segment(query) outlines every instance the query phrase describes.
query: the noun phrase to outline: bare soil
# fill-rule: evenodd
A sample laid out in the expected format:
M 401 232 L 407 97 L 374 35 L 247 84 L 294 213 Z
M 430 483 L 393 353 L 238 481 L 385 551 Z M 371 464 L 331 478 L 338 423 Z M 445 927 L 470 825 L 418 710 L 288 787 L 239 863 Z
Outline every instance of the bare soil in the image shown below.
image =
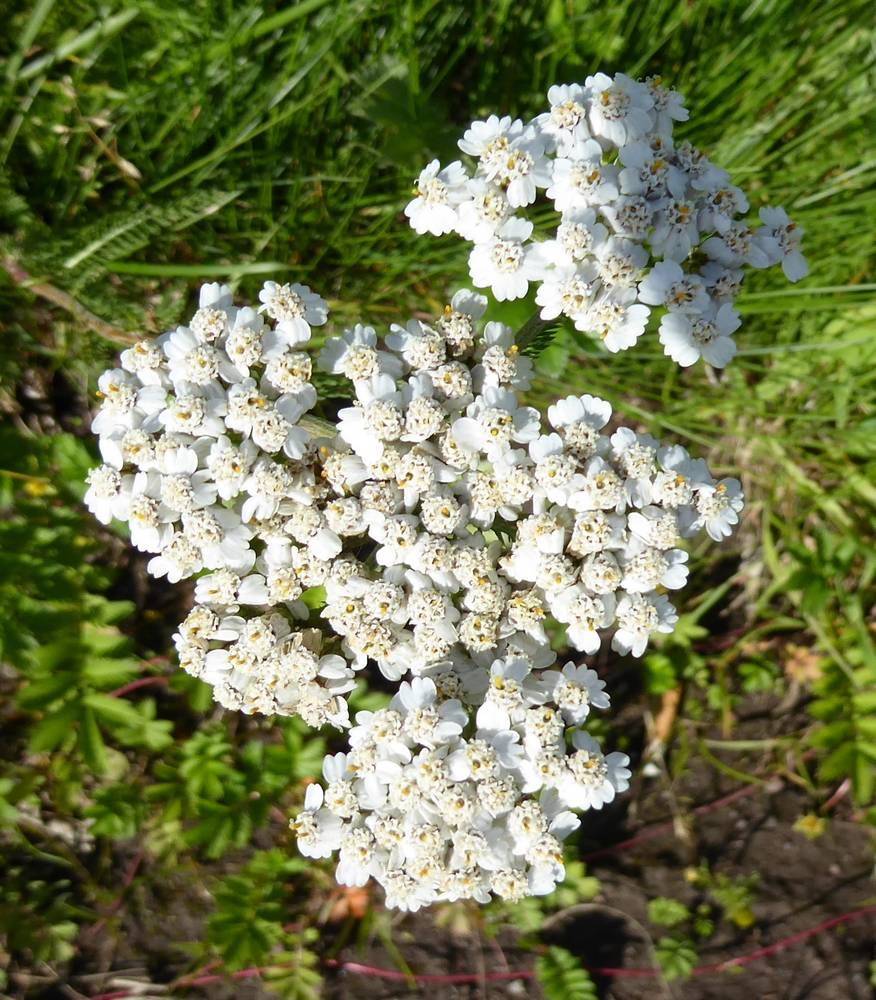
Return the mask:
M 824 833 L 812 841 L 792 828 L 798 818 L 817 809 L 808 792 L 789 778 L 774 777 L 752 790 L 717 771 L 705 761 L 691 757 L 686 773 L 674 783 L 674 802 L 669 800 L 658 779 L 644 779 L 633 793 L 602 814 L 589 814 L 580 847 L 590 873 L 599 878 L 602 889 L 595 902 L 569 908 L 547 919 L 541 940 L 568 948 L 590 968 L 654 969 L 652 941 L 665 933 L 647 922 L 647 902 L 657 896 L 673 897 L 695 907 L 704 896 L 689 880 L 691 868 L 706 861 L 711 871 L 733 877 L 758 876 L 751 926 L 743 930 L 726 920 L 716 922 L 716 931 L 699 949 L 699 965 L 715 965 L 747 954 L 875 901 L 873 838 L 843 799 L 828 815 Z M 601 1000 L 850 1000 L 867 1000 L 875 994 L 869 983 L 869 964 L 876 956 L 876 914 L 837 926 L 734 969 L 666 984 L 656 977 L 594 975 Z M 518 948 L 511 930 L 496 942 L 474 932 L 459 937 L 437 927 L 429 913 L 410 915 L 397 924 L 396 943 L 408 966 L 417 974 L 483 973 L 532 968 L 533 954 Z M 405 984 L 342 971 L 329 974 L 327 996 L 335 1000 L 407 1000 L 427 995 L 436 1000 L 479 1000 L 543 995 L 532 979 L 457 985 L 431 984 L 412 989 Z M 793 722 L 773 719 L 769 703 L 761 697 L 748 699 L 741 709 L 733 738 L 750 740 L 774 736 Z M 342 949 L 339 959 L 385 968 L 396 969 L 392 956 L 376 942 L 363 950 Z M 760 761 L 736 754 L 730 759 L 734 768 L 751 773 Z M 606 849 L 643 834 L 645 839 L 616 851 Z M 741 794 L 724 804 L 721 800 L 739 789 Z M 717 806 L 694 814 L 695 806 Z
M 711 871 L 732 877 L 759 876 L 751 926 L 742 929 L 725 920 L 699 948 L 699 964 L 714 965 L 737 958 L 876 901 L 872 831 L 858 821 L 846 798 L 825 810 L 794 772 L 798 762 L 783 762 L 765 754 L 715 753 L 735 770 L 769 779 L 724 803 L 725 797 L 748 786 L 720 771 L 692 750 L 682 767 L 670 754 L 668 769 L 681 772 L 672 783 L 639 775 L 631 791 L 602 812 L 587 814 L 578 849 L 602 887 L 596 900 L 549 916 L 539 938 L 571 950 L 588 968 L 654 969 L 653 939 L 664 933 L 647 922 L 647 903 L 656 896 L 675 897 L 695 907 L 704 897 L 688 877 L 692 868 L 706 862 Z M 325 925 L 322 937 L 323 950 L 340 964 L 324 968 L 326 1000 L 495 1000 L 543 995 L 532 978 L 493 982 L 490 973 L 532 969 L 534 954 L 511 926 L 491 938 L 479 927 L 477 909 L 466 911 L 465 930 L 454 929 L 445 908 L 395 918 L 391 938 L 407 966 L 418 975 L 478 974 L 479 983 L 411 985 L 343 969 L 350 962 L 398 972 L 396 961 L 377 937 L 336 949 L 340 927 Z M 235 869 L 244 858 L 231 854 L 217 864 L 181 864 L 170 873 L 144 861 L 117 912 L 97 935 L 84 927 L 67 980 L 77 988 L 50 985 L 31 995 L 50 1000 L 101 993 L 110 971 L 142 982 L 167 983 L 191 969 L 192 957 L 184 942 L 200 942 L 211 907 L 208 879 Z M 875 957 L 876 917 L 870 916 L 835 927 L 729 971 L 715 972 L 668 984 L 653 976 L 594 974 L 601 1000 L 867 1000 L 873 996 L 868 967 Z M 189 602 L 185 588 L 157 585 L 143 572 L 142 561 L 105 531 L 101 533 L 122 571 L 112 596 L 133 599 L 138 609 L 131 629 L 141 650 L 167 649 L 169 626 Z M 761 740 L 800 729 L 801 713 L 764 696 L 750 696 L 736 707 L 733 740 Z M 608 669 L 615 705 L 614 732 L 634 735 L 629 749 L 636 769 L 643 739 L 638 669 L 622 665 Z M 35 381 L 22 403 L 22 418 L 44 431 L 66 426 L 42 400 L 53 395 Z M 258 1000 L 269 995 L 256 978 L 215 984 L 197 991 L 211 1000 Z M 823 835 L 811 840 L 792 828 L 800 816 L 821 809 L 827 822 Z M 116 844 L 110 862 L 118 886 L 141 844 Z M 285 835 L 280 827 L 258 831 L 254 846 L 264 848 Z M 79 416 L 68 428 L 80 434 L 85 420 Z

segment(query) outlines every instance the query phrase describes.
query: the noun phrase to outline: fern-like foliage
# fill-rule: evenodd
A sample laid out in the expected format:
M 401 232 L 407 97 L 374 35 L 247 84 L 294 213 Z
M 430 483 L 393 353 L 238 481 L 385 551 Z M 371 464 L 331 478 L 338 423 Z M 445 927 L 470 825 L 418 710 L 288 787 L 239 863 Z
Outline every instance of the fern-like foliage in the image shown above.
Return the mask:
M 351 393 L 349 381 L 341 376 L 327 373 L 317 369 L 313 371 L 311 381 L 315 388 L 320 399 L 323 400 L 328 399 L 349 400 Z
M 17 192 L 7 171 L 0 169 L 0 230 L 32 229 L 36 227 L 38 223 L 26 199 Z
M 554 341 L 562 327 L 560 322 L 544 322 L 536 317 L 526 323 L 517 336 L 518 342 L 523 343 L 521 354 L 533 358 L 539 357 Z
M 262 968 L 262 977 L 271 993 L 287 1000 L 316 1000 L 321 994 L 321 979 L 318 969 L 318 957 L 312 949 L 320 934 L 312 927 L 298 932 L 287 928 L 293 886 L 305 880 L 309 864 L 301 857 L 291 857 L 282 849 L 256 852 L 238 874 L 230 875 L 219 881 L 214 890 L 215 909 L 208 922 L 206 935 L 207 955 L 218 956 L 227 971 L 255 966 Z
M 240 191 L 207 190 L 187 192 L 183 197 L 166 202 L 140 203 L 101 217 L 97 222 L 80 227 L 54 246 L 49 252 L 38 252 L 33 258 L 43 263 L 43 269 L 75 294 L 80 293 L 97 280 L 105 277 L 114 262 L 123 261 L 161 238 L 171 237 L 219 211 L 236 197 Z
M 86 308 L 126 329 L 168 326 L 176 320 L 181 304 L 178 298 L 166 303 L 161 295 L 152 295 L 146 304 L 141 291 L 136 301 L 126 301 L 113 278 L 115 267 L 146 248 L 160 258 L 182 233 L 223 209 L 241 193 L 237 190 L 208 190 L 189 192 L 178 198 L 161 202 L 138 199 L 119 210 L 102 215 L 97 221 L 67 228 L 62 236 L 46 240 L 42 227 L 35 222 L 23 226 L 23 239 L 15 245 L 15 262 L 34 278 L 47 282 L 69 293 Z M 27 205 L 21 203 L 16 214 L 27 221 Z M 4 192 L 0 182 L 0 201 Z
M 0 656 L 17 674 L 16 706 L 31 720 L 27 746 L 33 753 L 62 752 L 84 763 L 90 772 L 102 775 L 107 769 L 106 737 L 119 745 L 157 752 L 169 744 L 171 723 L 153 718 L 154 704 L 145 700 L 135 705 L 108 693 L 136 677 L 143 667 L 133 653 L 131 640 L 117 627 L 134 609 L 129 602 L 108 600 L 99 590 L 107 584 L 107 575 L 92 568 L 88 558 L 96 548 L 82 513 L 63 503 L 77 495 L 92 457 L 81 441 L 64 433 L 40 440 L 40 446 L 24 456 L 13 431 L 0 434 L 0 459 L 14 476 L 0 483 Z
M 591 977 L 572 953 L 565 949 L 557 946 L 550 946 L 546 952 L 537 959 L 535 967 L 536 978 L 544 993 L 547 1000 L 597 1000 L 596 988 Z

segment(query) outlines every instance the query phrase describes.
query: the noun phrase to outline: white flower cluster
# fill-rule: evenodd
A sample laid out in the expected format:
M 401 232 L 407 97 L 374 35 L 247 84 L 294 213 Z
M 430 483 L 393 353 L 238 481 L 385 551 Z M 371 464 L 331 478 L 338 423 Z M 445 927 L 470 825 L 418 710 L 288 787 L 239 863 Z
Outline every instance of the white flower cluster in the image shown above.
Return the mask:
M 313 785 L 295 827 L 303 853 L 320 857 L 339 850 L 338 879 L 345 884 L 380 881 L 390 905 L 412 909 L 439 899 L 506 897 L 548 892 L 563 875 L 561 840 L 579 824 L 572 810 L 599 808 L 628 786 L 627 756 L 603 753 L 582 728 L 592 708 L 606 709 L 609 700 L 595 671 L 570 661 L 558 671 L 546 625 L 587 654 L 607 641 L 620 653 L 642 654 L 652 634 L 671 631 L 677 616 L 664 591 L 683 587 L 688 573 L 680 540 L 704 531 L 717 541 L 731 532 L 743 503 L 737 480 L 714 481 L 704 462 L 622 426 L 609 433 L 610 404 L 589 395 L 566 397 L 547 409 L 549 427 L 516 396 L 530 384 L 532 365 L 502 323 L 481 322 L 487 299 L 463 289 L 434 321 L 393 326 L 381 344 L 373 328 L 359 325 L 324 343 L 321 367 L 350 381 L 353 401 L 331 425 L 303 415 L 317 403 L 306 341 L 328 315 L 324 301 L 304 286 L 267 283 L 258 310 L 235 307 L 225 286 L 204 285 L 198 310 L 187 326 L 122 353 L 121 367 L 100 377 L 102 404 L 94 423 L 105 464 L 91 472 L 86 501 L 100 520 L 127 519 L 134 546 L 153 554 L 148 571 L 175 581 L 195 575 L 194 607 L 174 636 L 182 668 L 211 684 L 221 705 L 247 712 L 300 715 L 309 725 L 349 728 L 350 752 L 325 759 L 325 790 Z M 388 709 L 350 719 L 346 696 L 355 686 L 355 673 L 372 665 L 399 688 Z
M 127 520 L 133 545 L 151 555 L 148 572 L 173 582 L 194 577 L 194 606 L 174 636 L 181 667 L 210 684 L 220 705 L 250 713 L 298 715 L 308 724 L 347 730 L 349 751 L 325 757 L 322 785 L 311 785 L 294 826 L 302 853 L 316 858 L 338 854 L 337 880 L 349 886 L 379 881 L 391 906 L 412 910 L 439 900 L 507 898 L 550 892 L 564 876 L 562 842 L 580 823 L 576 812 L 601 807 L 629 786 L 628 757 L 604 753 L 585 729 L 590 712 L 610 707 L 597 672 L 573 659 L 559 667 L 555 647 L 642 656 L 652 635 L 671 632 L 678 618 L 667 593 L 684 587 L 688 571 L 683 540 L 704 532 L 717 542 L 730 534 L 744 502 L 738 480 L 715 480 L 702 460 L 615 423 L 608 402 L 587 394 L 559 399 L 542 414 L 517 399 L 530 385 L 533 366 L 508 326 L 484 320 L 486 296 L 459 290 L 438 318 L 392 326 L 385 338 L 361 324 L 325 341 L 318 360 L 324 371 L 348 380 L 350 402 L 331 423 L 309 413 L 318 403 L 308 342 L 329 315 L 325 301 L 304 285 L 267 282 L 258 309 L 234 306 L 228 287 L 206 284 L 189 325 L 123 351 L 120 366 L 99 379 L 100 410 L 94 421 L 104 463 L 89 474 L 86 503 L 101 521 Z M 781 264 L 790 281 L 806 275 L 799 231 L 781 209 L 762 208 L 760 228 L 746 226 L 747 199 L 701 152 L 672 138 L 673 122 L 688 119 L 679 96 L 659 81 L 596 74 L 579 85 L 550 88 L 550 110 L 528 123 L 494 116 L 472 125 L 459 145 L 477 166 L 429 164 L 406 211 L 418 233 L 458 233 L 472 243 L 471 280 L 500 300 L 524 297 L 533 283 L 542 322 L 563 315 L 615 352 L 632 346 L 660 307 L 659 340 L 675 362 L 724 365 L 733 357 L 739 319 L 732 306 L 746 266 Z M 350 716 L 348 695 L 370 669 L 396 687 L 388 708 Z M 541 189 L 561 217 L 553 235 L 537 241 L 523 213 Z
M 121 368 L 107 372 L 99 379 L 100 410 L 93 423 L 105 464 L 90 472 L 85 502 L 103 524 L 115 517 L 128 522 L 131 540 L 139 550 L 155 554 L 148 564 L 150 574 L 175 582 L 196 575 L 195 606 L 174 636 L 182 668 L 212 685 L 217 701 L 227 708 L 270 714 L 298 714 L 314 725 L 347 723 L 345 694 L 354 687 L 353 671 L 341 656 L 321 654 L 320 632 L 300 628 L 309 611 L 299 599 L 305 589 L 322 584 L 328 559 L 340 552 L 341 544 L 316 506 L 328 496 L 313 440 L 298 421 L 316 402 L 310 355 L 298 349 L 310 339 L 311 327 L 327 321 L 326 303 L 304 286 L 267 283 L 261 292 L 261 308 L 234 307 L 229 288 L 211 283 L 202 287 L 199 308 L 188 324 L 154 341 L 142 341 L 121 354 Z
M 394 326 L 381 345 L 373 328 L 358 326 L 327 342 L 319 360 L 327 370 L 352 380 L 356 403 L 338 414 L 338 439 L 324 466 L 356 551 L 337 558 L 327 574 L 324 617 L 341 640 L 341 652 L 355 669 L 373 662 L 388 680 L 402 682 L 388 710 L 357 715 L 349 753 L 326 760 L 326 791 L 314 786 L 295 825 L 302 851 L 318 857 L 339 850 L 338 881 L 356 886 L 372 876 L 385 887 L 389 904 L 410 909 L 439 900 L 547 893 L 563 875 L 560 841 L 579 824 L 570 810 L 599 808 L 628 786 L 628 759 L 620 753 L 605 755 L 581 727 L 592 707 L 607 708 L 609 699 L 594 671 L 570 661 L 558 672 L 545 624 L 563 626 L 569 645 L 593 654 L 608 637 L 615 651 L 641 655 L 654 632 L 670 632 L 677 617 L 664 591 L 683 587 L 688 571 L 680 540 L 704 530 L 717 540 L 729 534 L 743 503 L 737 480 L 714 481 L 704 462 L 623 427 L 603 434 L 612 416 L 609 403 L 588 395 L 561 400 L 549 408 L 546 434 L 538 411 L 519 404 L 515 390 L 528 388 L 533 363 L 519 352 L 509 327 L 491 321 L 479 330 L 487 299 L 463 289 L 434 322 Z
M 611 353 L 631 348 L 645 331 L 652 308 L 663 309 L 658 336 L 666 354 L 685 368 L 700 359 L 723 368 L 737 352 L 733 336 L 741 321 L 732 304 L 742 284 L 744 265 L 762 269 L 779 263 L 789 281 L 801 280 L 809 270 L 800 249 L 802 232 L 781 208 L 762 207 L 759 227 L 751 228 L 742 218 L 749 209 L 748 199 L 724 171 L 688 142 L 673 141 L 673 123 L 689 119 L 681 97 L 655 76 L 640 83 L 623 74 L 596 73 L 580 85 L 553 86 L 548 93 L 549 110 L 528 122 L 494 115 L 472 124 L 458 145 L 475 163 L 471 172 L 458 160 L 443 168 L 434 159 L 420 174 L 405 212 L 417 233 L 439 235 L 455 232 L 474 245 L 468 262 L 473 285 L 490 289 L 497 300 L 524 298 L 532 282 L 544 321 L 567 316 L 577 329 L 599 338 Z M 542 190 L 560 217 L 550 239 L 533 240 L 534 224 L 523 214 Z
M 447 674 L 404 681 L 387 710 L 360 713 L 350 735 L 351 752 L 326 758 L 324 765 L 325 790 L 317 784 L 308 787 L 304 810 L 293 823 L 302 852 L 318 858 L 338 850 L 337 880 L 344 885 L 363 885 L 372 876 L 385 888 L 387 906 L 410 910 L 441 900 L 473 899 L 486 903 L 493 894 L 509 900 L 549 893 L 564 876 L 562 840 L 580 824 L 572 809 L 599 808 L 629 786 L 628 757 L 618 752 L 603 755 L 596 741 L 567 721 L 584 719 L 592 707 L 608 707 L 608 698 L 594 671 L 568 663 L 562 671 L 534 670 L 528 656 L 496 661 L 477 679 L 486 684 L 472 733 L 466 706 L 447 685 Z M 572 728 L 571 750 L 565 749 L 564 732 Z M 471 701 L 475 690 L 460 692 Z

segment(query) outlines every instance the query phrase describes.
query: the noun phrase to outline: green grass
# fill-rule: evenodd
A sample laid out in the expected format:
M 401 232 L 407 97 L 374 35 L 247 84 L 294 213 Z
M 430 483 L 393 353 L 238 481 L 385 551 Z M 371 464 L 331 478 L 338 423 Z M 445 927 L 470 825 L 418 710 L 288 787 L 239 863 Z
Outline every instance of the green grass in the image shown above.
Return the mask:
M 850 774 L 861 806 L 872 800 L 876 747 L 874 620 L 876 469 L 876 29 L 870 0 L 544 2 L 309 0 L 296 4 L 224 0 L 11 1 L 5 11 L 0 70 L 0 257 L 13 278 L 0 269 L 0 409 L 9 419 L 0 441 L 0 658 L 14 670 L 3 697 L 17 698 L 0 768 L 0 820 L 16 848 L 5 876 L 15 899 L 40 899 L 46 885 L 56 887 L 32 934 L 9 934 L 16 913 L 0 910 L 12 971 L 69 959 L 70 925 L 87 925 L 115 891 L 111 851 L 122 837 L 136 836 L 170 868 L 225 854 L 268 825 L 271 804 L 287 812 L 300 789 L 276 778 L 314 766 L 293 726 L 277 734 L 257 725 L 197 736 L 207 707 L 194 687 L 176 678 L 169 694 L 108 716 L 102 692 L 132 675 L 131 654 L 111 587 L 130 560 L 123 544 L 95 540 L 77 504 L 79 476 L 89 459 L 81 402 L 119 346 L 99 334 L 164 330 L 188 309 L 200 278 L 226 278 L 249 296 L 267 276 L 308 282 L 329 298 L 338 324 L 361 319 L 385 326 L 409 309 L 432 311 L 465 275 L 465 248 L 458 240 L 415 237 L 401 214 L 413 178 L 430 156 L 453 159 L 456 140 L 471 118 L 495 111 L 525 116 L 538 110 L 551 83 L 578 80 L 597 69 L 661 75 L 686 94 L 692 118 L 680 131 L 732 172 L 755 206 L 782 203 L 802 226 L 812 275 L 792 289 L 774 272 L 752 274 L 741 301 L 740 355 L 719 378 L 676 368 L 649 344 L 611 359 L 565 330 L 540 358 L 537 399 L 586 390 L 607 396 L 627 420 L 709 456 L 717 471 L 742 478 L 749 501 L 744 526 L 730 547 L 694 552 L 695 586 L 723 586 L 712 608 L 688 600 L 685 631 L 645 664 L 650 692 L 685 683 L 684 718 L 704 712 L 731 732 L 739 690 L 787 690 L 786 643 L 813 649 L 821 678 L 804 684 L 813 718 L 790 738 L 797 755 L 816 747 L 799 772 L 817 801 Z M 90 808 L 100 823 L 101 862 L 84 876 L 60 845 L 20 812 L 39 795 L 46 815 L 78 823 Z M 175 612 L 153 590 L 133 644 L 162 658 Z M 246 960 L 257 961 L 260 937 L 300 956 L 305 944 L 278 924 L 270 897 Z M 73 634 L 64 676 L 78 677 L 62 700 L 46 701 L 53 652 Z M 732 622 L 743 638 L 719 655 L 706 652 L 694 618 L 718 634 Z M 217 780 L 192 789 L 191 773 L 203 765 Z M 260 864 L 283 875 L 283 857 L 269 853 Z M 226 954 L 220 934 L 198 958 Z M 33 296 L 29 282 L 52 287 Z
M 598 68 L 662 74 L 687 94 L 693 117 L 684 133 L 708 150 L 760 201 L 783 202 L 806 228 L 815 286 L 859 284 L 866 275 L 876 203 L 872 184 L 876 165 L 869 136 L 873 115 L 871 10 L 867 3 L 651 3 L 587 4 L 307 3 L 265 12 L 255 3 L 114 3 L 96 21 L 92 4 L 40 3 L 12 18 L 2 114 L 0 157 L 15 196 L 5 208 L 22 260 L 132 326 L 164 320 L 165 311 L 143 315 L 149 277 L 192 280 L 200 264 L 240 277 L 248 264 L 272 262 L 343 297 L 348 310 L 395 306 L 400 298 L 440 297 L 448 281 L 463 273 L 461 248 L 448 238 L 429 249 L 400 220 L 399 212 L 412 178 L 429 155 L 451 157 L 462 126 L 481 112 L 533 113 L 551 82 L 581 78 Z M 846 308 L 858 297 L 802 289 L 794 308 Z M 784 311 L 789 303 L 756 298 L 749 306 Z M 752 288 L 778 287 L 771 276 Z

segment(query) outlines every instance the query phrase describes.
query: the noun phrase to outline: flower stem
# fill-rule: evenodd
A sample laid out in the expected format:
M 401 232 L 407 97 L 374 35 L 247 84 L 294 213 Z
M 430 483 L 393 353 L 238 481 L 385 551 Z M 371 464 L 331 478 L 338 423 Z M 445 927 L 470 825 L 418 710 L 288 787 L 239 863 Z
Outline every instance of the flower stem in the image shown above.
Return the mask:
M 515 337 L 515 342 L 518 348 L 522 351 L 528 346 L 533 343 L 542 332 L 553 324 L 553 321 L 546 321 L 541 319 L 537 311 L 527 320 L 517 333 Z

